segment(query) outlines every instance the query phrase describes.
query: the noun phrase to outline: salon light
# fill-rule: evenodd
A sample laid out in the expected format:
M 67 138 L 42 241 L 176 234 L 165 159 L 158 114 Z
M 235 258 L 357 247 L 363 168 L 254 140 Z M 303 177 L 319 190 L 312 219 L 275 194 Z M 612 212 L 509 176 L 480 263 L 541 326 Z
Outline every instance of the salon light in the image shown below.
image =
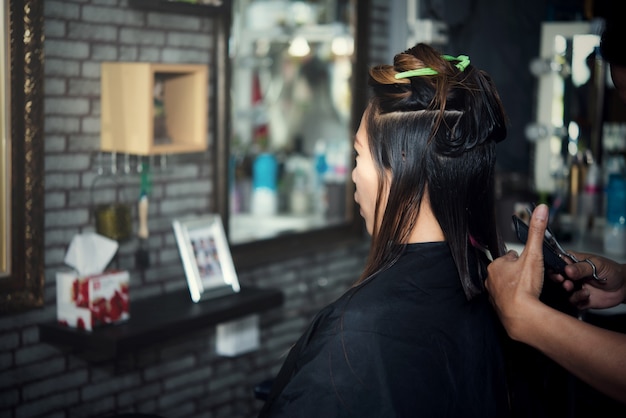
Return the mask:
M 298 57 L 303 57 L 307 56 L 310 52 L 310 47 L 307 41 L 304 37 L 298 36 L 291 41 L 288 52 L 291 56 Z
M 348 56 L 353 54 L 354 48 L 354 43 L 351 37 L 344 36 L 340 36 L 332 39 L 331 48 L 332 53 L 337 56 Z
M 580 135 L 580 128 L 578 124 L 574 121 L 570 121 L 568 125 L 568 133 L 569 137 L 577 141 Z

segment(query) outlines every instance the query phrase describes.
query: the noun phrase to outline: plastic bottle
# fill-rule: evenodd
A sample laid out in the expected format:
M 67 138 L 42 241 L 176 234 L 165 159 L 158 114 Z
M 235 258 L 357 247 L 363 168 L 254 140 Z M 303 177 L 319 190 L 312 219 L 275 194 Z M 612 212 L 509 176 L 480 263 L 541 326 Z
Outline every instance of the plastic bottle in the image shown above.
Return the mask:
M 278 166 L 275 156 L 269 153 L 263 153 L 258 155 L 253 164 L 253 180 L 252 203 L 252 213 L 256 215 L 274 215 L 277 213 L 278 205 L 277 182 Z
M 601 180 L 602 174 L 600 168 L 592 161 L 587 167 L 583 189 L 579 196 L 577 215 L 578 221 L 578 237 L 580 241 L 587 241 L 595 226 L 595 218 L 601 216 L 602 212 L 602 193 Z
M 289 156 L 285 165 L 285 170 L 290 182 L 288 201 L 288 208 L 291 214 L 296 215 L 304 215 L 308 213 L 310 209 L 311 195 L 311 180 L 312 164 L 310 160 L 303 156 L 298 154 Z
M 606 222 L 604 234 L 604 251 L 609 254 L 614 255 L 626 255 L 626 180 L 622 174 L 612 173 L 609 177 L 609 181 L 606 191 L 607 195 L 606 216 Z
M 326 213 L 327 207 L 327 198 L 325 178 L 328 168 L 326 156 L 326 145 L 324 141 L 318 140 L 315 145 L 314 159 L 315 181 L 313 196 L 314 195 L 313 199 L 314 213 L 323 217 Z

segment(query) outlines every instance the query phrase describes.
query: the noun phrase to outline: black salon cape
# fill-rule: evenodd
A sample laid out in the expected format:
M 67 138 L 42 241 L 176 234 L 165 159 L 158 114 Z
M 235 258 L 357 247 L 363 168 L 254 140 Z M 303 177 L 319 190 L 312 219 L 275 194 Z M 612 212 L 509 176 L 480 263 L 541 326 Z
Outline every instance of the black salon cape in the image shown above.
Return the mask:
M 499 341 L 499 327 L 486 295 L 467 302 L 447 242 L 411 244 L 394 265 L 358 287 L 351 289 L 336 301 L 321 311 L 288 355 L 259 417 L 464 417 L 508 417 L 504 367 Z

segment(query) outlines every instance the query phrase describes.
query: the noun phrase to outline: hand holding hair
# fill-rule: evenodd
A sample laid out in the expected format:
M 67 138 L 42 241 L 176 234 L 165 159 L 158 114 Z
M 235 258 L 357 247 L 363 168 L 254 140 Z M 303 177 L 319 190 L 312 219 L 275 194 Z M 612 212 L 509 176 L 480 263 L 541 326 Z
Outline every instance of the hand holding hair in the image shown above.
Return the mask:
M 539 298 L 543 284 L 543 253 L 542 249 L 544 233 L 548 224 L 548 206 L 539 204 L 534 210 L 530 221 L 528 233 L 528 240 L 524 249 L 518 257 L 515 251 L 510 251 L 502 257 L 495 259 L 487 268 L 489 275 L 485 283 L 487 290 L 500 319 L 513 339 L 518 339 L 517 333 L 525 321 L 523 317 L 526 311 L 531 308 L 533 304 L 541 304 Z

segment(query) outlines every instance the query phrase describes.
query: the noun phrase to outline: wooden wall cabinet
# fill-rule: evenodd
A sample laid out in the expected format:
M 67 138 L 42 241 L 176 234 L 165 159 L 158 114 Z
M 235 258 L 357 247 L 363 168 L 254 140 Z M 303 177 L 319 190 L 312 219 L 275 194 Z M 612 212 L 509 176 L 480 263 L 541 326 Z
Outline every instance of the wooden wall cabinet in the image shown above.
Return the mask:
M 103 62 L 101 69 L 101 151 L 145 155 L 201 152 L 207 149 L 208 125 L 208 69 L 206 65 L 123 62 Z

